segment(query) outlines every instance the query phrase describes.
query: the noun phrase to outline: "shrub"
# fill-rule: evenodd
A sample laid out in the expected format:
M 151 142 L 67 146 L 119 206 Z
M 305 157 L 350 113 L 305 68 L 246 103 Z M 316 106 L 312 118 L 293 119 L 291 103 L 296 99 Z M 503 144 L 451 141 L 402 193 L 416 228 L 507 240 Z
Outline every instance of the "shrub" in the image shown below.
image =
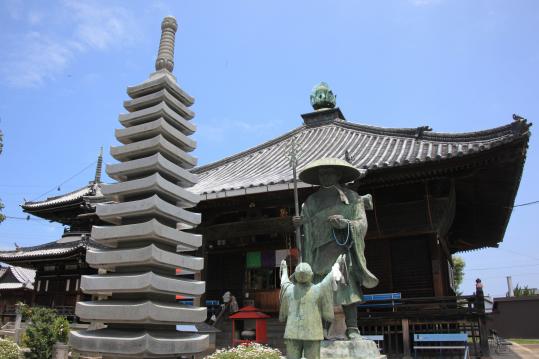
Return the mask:
M 25 355 L 31 359 L 50 359 L 52 356 L 52 349 L 54 344 L 59 341 L 66 342 L 69 330 L 69 324 L 65 318 L 57 315 L 53 309 L 37 307 L 32 309 L 32 313 L 30 318 L 31 322 L 26 330 L 23 344 L 31 350 Z
M 16 305 L 19 309 L 22 315 L 22 320 L 28 320 L 31 316 L 31 309 L 29 305 L 24 303 L 24 302 L 19 301 Z
M 57 316 L 53 323 L 53 333 L 55 333 L 57 342 L 67 343 L 70 329 L 69 327 L 69 323 L 65 317 L 61 316 Z
M 282 355 L 280 351 L 276 349 L 257 343 L 251 343 L 247 344 L 243 344 L 233 348 L 223 349 L 218 350 L 211 355 L 206 357 L 206 359 L 255 359 L 280 359 Z
M 17 344 L 10 340 L 0 339 L 0 359 L 19 359 L 20 357 L 20 349 Z

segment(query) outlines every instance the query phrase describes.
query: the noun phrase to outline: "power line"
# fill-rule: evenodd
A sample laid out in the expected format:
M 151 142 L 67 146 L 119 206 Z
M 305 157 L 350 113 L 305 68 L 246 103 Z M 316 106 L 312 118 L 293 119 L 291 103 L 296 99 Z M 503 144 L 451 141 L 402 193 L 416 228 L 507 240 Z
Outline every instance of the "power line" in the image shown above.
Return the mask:
M 507 269 L 513 268 L 530 267 L 539 266 L 539 262 L 538 264 L 520 265 L 505 266 L 493 267 L 473 268 L 464 268 L 465 271 L 477 271 L 488 270 Z
M 539 203 L 539 200 L 535 201 L 519 204 L 517 205 L 512 206 L 514 207 L 512 208 L 526 206 L 530 205 L 537 204 Z
M 539 258 L 537 257 L 536 257 L 521 253 L 511 250 L 505 248 L 499 247 L 498 249 L 521 256 L 529 258 L 534 260 L 539 261 Z
M 11 216 L 5 215 L 5 219 L 9 219 L 24 220 L 45 221 L 47 221 L 46 220 L 39 218 L 34 218 L 29 216 L 25 217 L 21 217 Z
M 519 273 L 515 274 L 511 273 L 511 276 L 515 279 L 514 277 L 522 276 L 526 276 L 539 275 L 539 272 L 534 272 L 536 273 Z M 492 279 L 496 278 L 501 280 L 502 278 L 505 282 L 505 277 L 502 277 L 498 275 L 497 276 L 493 276 L 481 277 L 482 281 L 484 279 Z
M 86 166 L 81 170 L 62 182 L 56 186 L 52 187 L 51 189 L 37 197 L 31 201 L 35 201 L 40 198 L 46 195 L 55 190 L 60 190 L 60 187 L 74 178 L 81 174 L 85 171 L 92 166 L 97 163 L 97 160 L 92 162 Z
M 57 237 L 37 238 L 38 237 L 32 238 L 12 236 L 5 237 L 7 236 L 0 236 L 1 239 L 2 237 L 2 240 L 8 241 L 10 240 L 20 242 L 18 241 L 31 242 L 39 242 L 40 244 L 55 241 L 62 237 Z

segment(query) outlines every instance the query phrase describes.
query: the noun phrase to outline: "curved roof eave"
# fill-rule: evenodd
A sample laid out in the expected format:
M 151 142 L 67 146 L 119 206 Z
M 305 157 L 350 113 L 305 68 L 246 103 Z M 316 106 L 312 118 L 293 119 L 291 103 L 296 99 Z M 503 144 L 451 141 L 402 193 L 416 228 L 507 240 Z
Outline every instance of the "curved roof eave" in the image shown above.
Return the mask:
M 351 123 L 336 119 L 315 126 L 303 125 L 276 138 L 249 149 L 210 164 L 196 168 L 192 171 L 200 176 L 200 181 L 191 190 L 202 195 L 206 195 L 206 199 L 218 198 L 220 193 L 230 193 L 234 191 L 257 192 L 270 191 L 269 186 L 290 183 L 292 176 L 284 151 L 289 139 L 296 137 L 300 153 L 299 169 L 312 160 L 324 157 L 346 158 L 357 167 L 366 170 L 391 167 L 401 167 L 420 164 L 432 160 L 443 160 L 467 155 L 484 151 L 529 135 L 529 124 L 524 120 L 518 120 L 506 125 L 481 131 L 462 133 L 436 133 L 425 127 L 414 129 L 398 129 L 384 128 Z

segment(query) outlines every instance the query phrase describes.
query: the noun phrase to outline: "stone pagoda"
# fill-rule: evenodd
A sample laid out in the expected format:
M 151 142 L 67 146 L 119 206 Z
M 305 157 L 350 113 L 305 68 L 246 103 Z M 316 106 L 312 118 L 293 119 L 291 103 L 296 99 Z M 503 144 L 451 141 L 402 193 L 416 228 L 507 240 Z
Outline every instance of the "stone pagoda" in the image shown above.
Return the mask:
M 146 82 L 126 89 L 131 99 L 123 104 L 129 113 L 118 116 L 123 128 L 116 130 L 116 138 L 122 145 L 111 148 L 111 155 L 121 163 L 106 166 L 108 175 L 119 182 L 103 187 L 102 192 L 110 202 L 97 205 L 96 212 L 99 218 L 111 226 L 94 226 L 91 233 L 92 239 L 107 249 L 89 249 L 86 256 L 87 263 L 98 270 L 98 275 L 83 275 L 80 289 L 100 300 L 77 303 L 76 314 L 81 320 L 91 322 L 89 330 L 71 332 L 70 343 L 75 350 L 92 356 L 115 357 L 177 357 L 182 354 L 193 354 L 205 351 L 209 345 L 209 335 L 197 333 L 196 324 L 206 320 L 206 308 L 175 303 L 176 296 L 195 300 L 205 292 L 205 283 L 194 279 L 203 268 L 203 259 L 175 252 L 190 252 L 198 249 L 202 243 L 202 236 L 182 231 L 198 226 L 201 215 L 184 209 L 196 206 L 200 196 L 185 189 L 194 185 L 198 177 L 189 171 L 197 164 L 196 158 L 189 154 L 197 145 L 189 136 L 197 127 L 190 121 L 195 115 L 189 108 L 195 100 L 178 86 L 172 72 L 174 65 L 174 42 L 177 23 L 174 17 L 165 17 L 161 25 L 162 32 L 158 55 L 155 66 L 156 70 Z M 193 328 L 182 332 L 175 330 L 178 324 L 183 328 Z

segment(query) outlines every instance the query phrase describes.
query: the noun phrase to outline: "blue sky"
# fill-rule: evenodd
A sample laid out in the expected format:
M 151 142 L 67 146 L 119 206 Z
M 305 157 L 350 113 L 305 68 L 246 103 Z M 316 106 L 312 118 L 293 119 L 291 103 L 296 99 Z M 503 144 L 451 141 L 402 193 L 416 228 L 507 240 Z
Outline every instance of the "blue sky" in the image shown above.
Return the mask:
M 390 1 L 169 1 L 58 1 L 54 2 L 3 0 L 0 4 L 0 126 L 4 134 L 4 151 L 0 157 L 0 197 L 5 205 L 4 214 L 16 217 L 24 216 L 19 207 L 24 197 L 28 200 L 57 194 L 57 186 L 96 160 L 100 145 L 106 148 L 105 162 L 112 163 L 107 148 L 115 144 L 114 130 L 126 96 L 126 86 L 140 83 L 152 72 L 160 34 L 160 21 L 164 15 L 175 15 L 179 21 L 174 72 L 182 88 L 197 98 L 195 105 L 199 163 L 205 164 L 260 143 L 301 125 L 300 114 L 310 111 L 308 96 L 313 85 L 326 80 L 337 95 L 337 103 L 349 121 L 386 127 L 415 127 L 429 124 L 435 131 L 462 132 L 491 128 L 510 123 L 515 112 L 535 122 L 539 117 L 537 101 L 539 90 L 539 1 L 400 0 Z M 538 205 L 515 208 L 502 247 L 464 254 L 467 266 L 463 292 L 471 293 L 475 277 L 483 278 L 486 292 L 499 297 L 506 292 L 505 276 L 513 275 L 513 282 L 539 288 Z M 62 227 L 45 221 L 8 219 L 0 225 L 0 249 L 34 245 L 58 239 Z M 516 203 L 539 200 L 538 143 L 533 135 Z M 92 180 L 94 167 L 88 169 L 61 186 L 61 192 L 73 190 Z

